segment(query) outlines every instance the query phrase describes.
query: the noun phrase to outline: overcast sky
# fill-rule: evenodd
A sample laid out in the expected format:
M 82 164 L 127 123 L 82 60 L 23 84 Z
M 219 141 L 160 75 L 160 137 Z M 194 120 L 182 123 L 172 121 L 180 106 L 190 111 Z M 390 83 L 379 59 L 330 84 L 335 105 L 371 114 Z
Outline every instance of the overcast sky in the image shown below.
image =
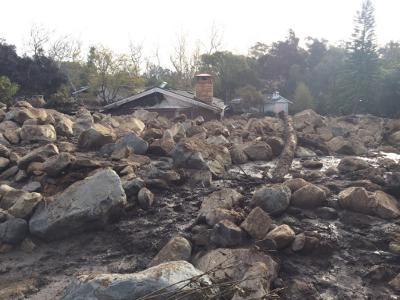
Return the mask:
M 5 38 L 7 43 L 16 45 L 18 52 L 22 54 L 23 42 L 29 40 L 29 32 L 33 22 L 55 30 L 57 35 L 70 34 L 80 38 L 86 48 L 93 44 L 100 43 L 120 53 L 127 53 L 129 42 L 144 42 L 146 54 L 150 55 L 155 44 L 159 44 L 163 64 L 168 64 L 169 56 L 177 39 L 176 34 L 181 31 L 187 34 L 191 45 L 198 39 L 206 41 L 213 23 L 217 24 L 224 33 L 225 49 L 242 54 L 247 54 L 248 48 L 258 42 L 269 44 L 275 41 L 284 40 L 289 29 L 293 29 L 301 40 L 308 36 L 327 39 L 332 43 L 342 40 L 349 40 L 353 29 L 353 21 L 357 10 L 361 9 L 362 0 L 249 0 L 245 1 L 207 0 L 184 1 L 180 0 L 161 1 L 157 0 L 104 1 L 72 0 L 67 1 L 33 0 L 3 1 L 0 22 L 0 38 Z M 379 45 L 385 44 L 391 40 L 400 41 L 399 18 L 400 0 L 372 0 L 375 8 L 376 32 Z

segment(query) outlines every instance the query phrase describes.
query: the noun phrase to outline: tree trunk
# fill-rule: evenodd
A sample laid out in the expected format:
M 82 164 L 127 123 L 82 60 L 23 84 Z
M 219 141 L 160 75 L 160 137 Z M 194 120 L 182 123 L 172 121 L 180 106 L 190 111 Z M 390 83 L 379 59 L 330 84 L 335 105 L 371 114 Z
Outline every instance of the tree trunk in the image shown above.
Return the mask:
M 284 120 L 285 128 L 285 144 L 282 152 L 278 160 L 277 164 L 272 180 L 274 182 L 284 182 L 284 177 L 288 172 L 291 167 L 297 145 L 297 136 L 295 130 L 293 126 L 293 120 L 291 115 L 287 115 L 282 111 L 279 113 L 279 117 Z
M 323 152 L 324 155 L 330 155 L 329 149 L 324 145 L 320 143 L 314 141 L 306 137 L 302 136 L 298 136 L 298 143 L 302 145 L 309 146 L 310 146 Z

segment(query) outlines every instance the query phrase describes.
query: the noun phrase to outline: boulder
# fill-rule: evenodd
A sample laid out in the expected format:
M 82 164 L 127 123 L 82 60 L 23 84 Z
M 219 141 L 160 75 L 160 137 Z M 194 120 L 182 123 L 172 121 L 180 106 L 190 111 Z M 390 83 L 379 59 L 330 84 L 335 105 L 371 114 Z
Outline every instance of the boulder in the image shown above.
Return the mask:
M 247 160 L 249 159 L 246 153 L 242 150 L 237 148 L 234 148 L 230 150 L 230 152 L 231 158 L 233 163 L 238 164 L 243 164 L 249 161 Z
M 157 119 L 158 113 L 156 112 L 150 112 L 146 110 L 142 109 L 138 109 L 140 110 L 137 110 L 131 115 L 135 118 L 140 120 L 145 123 L 146 123 L 155 119 L 156 117 Z
M 286 210 L 289 205 L 291 196 L 291 191 L 287 186 L 283 185 L 275 185 L 270 187 L 264 186 L 254 192 L 253 196 L 251 200 L 251 206 L 258 206 L 268 213 L 272 215 L 280 215 Z
M 18 166 L 12 166 L 1 173 L 0 178 L 2 180 L 7 180 L 14 176 L 14 175 L 18 173 Z
M 245 232 L 239 227 L 230 221 L 225 219 L 219 222 L 214 226 L 212 230 L 211 241 L 216 245 L 220 247 L 231 247 L 243 244 L 245 237 Z
M 50 176 L 55 177 L 59 176 L 62 172 L 66 170 L 69 166 L 75 162 L 75 157 L 72 155 L 66 152 L 62 152 L 62 153 L 57 154 L 50 157 L 45 160 L 41 165 L 41 166 L 40 170 L 44 172 L 49 174 Z
M 27 193 L 20 196 L 12 207 L 8 209 L 8 211 L 13 217 L 23 219 L 29 216 L 34 210 L 43 197 L 40 193 L 33 192 L 31 193 Z
M 310 125 L 315 128 L 321 127 L 325 127 L 327 125 L 326 124 L 322 118 L 318 115 L 311 109 L 307 109 L 294 115 L 293 118 L 293 124 L 295 129 L 297 130 L 301 130 L 307 126 Z
M 21 129 L 19 128 L 17 129 L 7 129 L 4 133 L 4 137 L 8 140 L 10 144 L 15 145 L 20 143 L 21 142 L 21 138 L 20 133 Z
M 47 241 L 64 238 L 72 234 L 86 230 L 104 227 L 108 222 L 121 216 L 123 212 L 126 201 L 126 197 L 119 177 L 113 170 L 106 169 L 73 184 L 61 193 L 46 199 L 46 203 L 41 202 L 29 223 L 30 232 L 34 236 Z
M 337 168 L 342 172 L 349 172 L 356 171 L 368 168 L 370 166 L 369 165 L 365 160 L 355 157 L 344 157 L 346 158 L 342 158 Z
M 28 192 L 21 190 L 12 188 L 6 185 L 2 185 L 1 188 L 1 194 L 3 194 L 2 200 L 0 203 L 0 208 L 7 210 L 11 208 L 18 200 L 18 199 L 24 195 L 28 194 Z
M 350 136 L 350 133 L 348 129 L 344 127 L 329 127 L 329 129 L 335 138 L 336 137 L 342 137 L 346 138 Z
M 400 197 L 400 173 L 398 172 L 391 173 L 393 174 L 388 173 L 385 182 L 385 186 L 390 194 L 398 198 Z
M 283 248 L 288 245 L 293 241 L 295 237 L 295 233 L 294 232 L 288 225 L 284 224 L 279 226 L 273 230 L 268 233 L 265 237 L 265 238 L 269 238 L 274 240 L 277 244 L 277 248 L 279 249 Z
M 25 220 L 21 219 L 12 219 L 0 224 L 0 241 L 10 244 L 18 244 L 22 242 L 25 238 L 27 233 L 28 233 L 28 224 Z
M 30 192 L 35 192 L 40 190 L 41 188 L 42 187 L 40 182 L 36 181 L 33 181 L 28 184 L 24 186 L 23 186 L 22 190 Z
M 111 156 L 112 160 L 118 160 L 116 161 L 127 158 L 131 155 L 134 154 L 134 149 L 129 146 L 124 146 L 112 152 Z
M 209 211 L 206 216 L 206 223 L 211 226 L 213 226 L 223 220 L 228 220 L 232 222 L 232 223 L 236 223 L 240 219 L 240 215 L 234 211 L 221 208 L 216 208 Z
M 9 159 L 1 157 L 0 158 L 0 171 L 1 171 L 6 168 L 9 164 L 10 163 Z
M 317 169 L 318 169 L 323 167 L 323 163 L 319 161 L 309 160 L 304 160 L 306 161 L 302 162 L 302 166 L 306 168 Z
M 163 137 L 163 138 L 167 138 L 172 139 L 176 142 L 179 142 L 181 139 L 186 137 L 186 131 L 182 124 L 180 123 L 176 123 L 169 129 L 165 130 Z
M 298 251 L 302 250 L 305 244 L 305 242 L 306 238 L 304 233 L 302 233 L 297 235 L 296 235 L 292 243 L 291 248 L 294 251 Z
M 90 128 L 94 125 L 94 120 L 90 113 L 87 109 L 84 108 L 80 108 L 76 114 L 75 127 L 78 133 L 79 133 L 86 130 Z
M 89 128 L 80 133 L 78 139 L 77 146 L 81 148 L 85 148 L 89 149 L 102 147 L 104 145 L 115 142 L 116 138 L 116 135 L 113 129 L 104 126 L 99 124 L 95 124 Z
M 278 156 L 282 153 L 284 145 L 284 141 L 282 138 L 273 136 L 274 137 L 269 137 L 266 139 L 266 143 L 270 146 L 274 156 Z
M 0 132 L 0 145 L 6 146 L 7 147 L 11 145 L 9 141 L 4 137 L 3 133 Z
M 164 138 L 156 140 L 151 144 L 149 145 L 148 150 L 149 153 L 161 156 L 167 156 L 175 147 L 175 143 L 173 139 L 169 138 Z
M 290 179 L 285 181 L 284 184 L 285 185 L 290 189 L 292 194 L 299 189 L 309 184 L 310 183 L 301 178 L 293 178 L 295 179 Z
M 128 181 L 127 181 L 123 184 L 123 188 L 125 192 L 127 197 L 130 197 L 134 195 L 136 196 L 139 192 L 141 189 L 145 187 L 145 182 L 140 178 L 135 178 L 135 179 Z
M 213 279 L 224 281 L 241 280 L 248 271 L 255 263 L 262 262 L 267 266 L 269 283 L 271 283 L 277 278 L 279 267 L 278 263 L 268 255 L 261 251 L 251 248 L 241 248 L 235 249 L 219 248 L 208 252 L 203 256 L 197 259 L 194 259 L 193 263 L 195 267 L 204 272 L 207 272 L 211 270 L 216 270 L 210 273 L 210 275 Z
M 189 179 L 189 185 L 192 187 L 203 187 L 203 188 L 211 186 L 212 180 L 212 175 L 210 171 L 204 170 L 200 170 L 193 172 Z
M 338 198 L 339 202 L 343 208 L 351 210 L 351 211 L 363 213 L 371 215 L 375 215 L 385 219 L 393 218 L 397 218 L 400 214 L 400 213 L 396 199 L 389 195 L 381 191 L 377 191 L 374 193 L 368 191 L 361 187 L 350 187 L 340 192 Z
M 24 141 L 34 142 L 41 141 L 46 141 L 51 142 L 56 140 L 56 132 L 53 126 L 51 125 L 23 125 L 21 130 L 20 133 L 21 139 Z
M 326 199 L 326 195 L 324 191 L 318 187 L 312 184 L 307 184 L 294 192 L 292 195 L 291 205 L 302 208 L 315 208 L 321 206 Z
M 47 118 L 47 114 L 45 110 L 44 109 L 30 108 L 24 108 L 22 109 L 21 109 L 16 113 L 14 117 L 14 121 L 22 125 L 25 121 L 33 119 L 37 119 L 39 123 L 39 124 L 43 124 Z
M 228 147 L 230 143 L 229 142 L 223 135 L 220 135 L 216 136 L 211 136 L 206 139 L 206 143 L 207 142 L 211 144 L 219 145 L 223 146 Z
M 228 169 L 231 165 L 231 157 L 227 148 L 223 146 L 211 144 L 196 138 L 184 138 L 175 147 L 173 155 L 173 163 L 175 168 L 188 168 L 202 170 L 209 170 L 217 178 L 225 177 Z
M 360 155 L 365 154 L 367 150 L 363 144 L 363 143 L 357 140 L 356 140 L 339 136 L 334 138 L 327 143 L 330 150 L 339 154 L 350 155 Z
M 138 199 L 139 205 L 142 209 L 147 210 L 151 207 L 154 200 L 154 196 L 152 192 L 146 188 L 144 187 L 139 191 L 138 195 Z
M 214 192 L 204 200 L 202 204 L 197 217 L 199 221 L 206 221 L 206 217 L 209 212 L 213 209 L 218 208 L 223 208 L 229 210 L 235 206 L 241 205 L 242 201 L 244 200 L 244 196 L 232 189 L 226 188 L 221 190 Z
M 128 146 L 132 148 L 135 154 L 145 154 L 148 148 L 148 143 L 144 140 L 132 132 L 129 132 L 121 141 L 121 142 L 113 144 L 108 144 L 103 146 L 100 151 L 101 154 L 109 154 L 109 155 L 116 150 L 125 146 Z
M 109 299 L 117 300 L 151 298 L 151 300 L 164 300 L 168 297 L 187 299 L 198 300 L 203 299 L 201 295 L 193 294 L 193 289 L 213 285 L 207 275 L 201 276 L 203 272 L 196 269 L 189 263 L 185 261 L 174 261 L 162 264 L 134 274 L 108 274 L 86 275 L 80 276 L 69 285 L 64 293 L 59 300 L 94 299 Z M 182 296 L 182 290 L 188 289 L 188 296 Z M 200 277 L 198 280 L 191 282 L 189 280 L 194 277 Z M 173 297 L 174 291 L 178 295 Z
M 250 142 L 247 142 L 243 144 L 239 145 L 236 147 L 246 153 L 250 160 L 265 160 L 267 161 L 272 159 L 273 155 L 272 149 L 271 148 L 266 142 L 262 141 L 254 141 Z
M 268 295 L 270 291 L 270 273 L 267 266 L 261 262 L 256 262 L 251 266 L 242 279 L 242 280 L 238 285 L 237 290 L 232 300 L 258 299 L 262 299 Z
M 327 141 L 331 140 L 334 136 L 332 132 L 330 131 L 328 127 L 320 127 L 322 128 L 317 128 L 316 133 L 320 136 L 326 141 Z
M 70 120 L 66 118 L 64 118 L 60 120 L 55 127 L 55 128 L 57 135 L 61 136 L 65 136 L 68 137 L 73 136 L 73 122 Z
M 191 258 L 191 253 L 192 249 L 190 244 L 185 238 L 181 237 L 175 237 L 166 244 L 147 266 L 149 268 L 159 265 L 163 263 L 174 261 L 189 261 Z
M 255 207 L 250 213 L 242 223 L 240 226 L 242 228 L 252 237 L 260 240 L 264 238 L 264 237 L 267 233 L 272 223 L 274 222 L 269 216 L 266 212 L 259 207 Z
M 0 157 L 7 158 L 9 158 L 11 152 L 10 151 L 6 146 L 0 144 Z
M 152 139 L 159 139 L 163 137 L 163 130 L 158 128 L 148 128 L 141 134 L 141 138 L 145 140 L 146 141 L 148 141 Z
M 309 158 L 318 156 L 316 154 L 316 153 L 306 148 L 299 146 L 298 145 L 295 151 L 295 158 Z
M 203 127 L 196 125 L 195 126 L 189 127 L 186 131 L 187 137 L 191 137 L 199 134 L 206 133 L 207 133 L 207 130 Z

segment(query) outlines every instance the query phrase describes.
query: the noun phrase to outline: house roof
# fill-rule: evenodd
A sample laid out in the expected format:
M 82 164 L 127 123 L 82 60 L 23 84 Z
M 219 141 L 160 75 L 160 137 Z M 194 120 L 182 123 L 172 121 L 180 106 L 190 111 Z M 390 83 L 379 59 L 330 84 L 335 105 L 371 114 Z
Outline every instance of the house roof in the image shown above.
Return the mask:
M 208 103 L 194 98 L 194 93 L 178 90 L 169 90 L 158 87 L 153 88 L 149 89 L 142 92 L 110 104 L 103 107 L 103 111 L 116 108 L 122 105 L 139 99 L 145 96 L 155 93 L 160 93 L 164 95 L 172 97 L 185 102 L 190 105 L 194 105 L 208 109 L 217 112 L 222 112 L 225 107 L 223 100 L 213 97 L 213 104 Z
M 266 94 L 265 97 L 265 103 L 271 103 L 273 104 L 279 102 L 288 103 L 293 104 L 293 102 L 281 96 L 280 96 L 279 92 L 275 91 L 273 94 Z

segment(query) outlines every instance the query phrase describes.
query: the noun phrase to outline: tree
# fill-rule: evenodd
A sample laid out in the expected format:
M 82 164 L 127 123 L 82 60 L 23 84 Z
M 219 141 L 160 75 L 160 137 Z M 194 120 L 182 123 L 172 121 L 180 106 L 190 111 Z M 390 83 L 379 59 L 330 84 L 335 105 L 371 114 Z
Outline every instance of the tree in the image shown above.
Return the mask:
M 375 28 L 374 9 L 370 0 L 364 0 L 361 11 L 357 11 L 354 30 L 351 41 L 348 45 L 348 49 L 345 70 L 341 82 L 343 91 L 342 96 L 343 102 L 342 109 L 346 110 L 353 106 L 352 113 L 355 114 L 358 110 L 361 100 L 364 107 L 368 111 L 373 112 L 376 107 L 376 94 L 378 79 L 378 58 L 375 33 L 374 28 Z
M 243 108 L 247 109 L 248 110 L 252 108 L 258 108 L 263 105 L 264 100 L 264 96 L 254 87 L 250 85 L 247 85 L 247 86 L 240 88 L 235 91 L 235 94 L 237 98 L 242 98 L 243 100 Z
M 27 46 L 29 50 L 32 54 L 34 56 L 41 54 L 44 54 L 45 52 L 44 46 L 49 42 L 51 38 L 54 33 L 54 30 L 44 28 L 43 24 L 38 24 L 34 22 L 33 22 L 31 27 L 30 34 L 30 38 L 27 44 Z
M 208 39 L 209 44 L 205 45 L 207 44 L 202 43 L 203 46 L 206 50 L 206 54 L 210 55 L 221 50 L 223 43 L 223 32 L 218 25 L 214 22 L 213 23 L 211 27 L 210 32 Z
M 14 96 L 17 92 L 19 87 L 18 86 L 16 83 L 12 83 L 9 79 L 9 78 L 5 76 L 1 76 L 0 79 L 0 102 L 5 103 L 9 103 Z
M 294 97 L 294 104 L 293 109 L 295 113 L 308 109 L 313 108 L 313 99 L 310 91 L 308 87 L 302 82 L 300 82 L 297 86 Z
M 142 62 L 143 42 L 142 43 L 138 43 L 136 44 L 131 41 L 130 44 L 130 51 L 129 56 L 133 67 L 132 68 L 133 75 L 138 76 L 140 76 L 141 66 Z
M 132 75 L 132 66 L 129 59 L 126 55 L 117 55 L 111 50 L 101 45 L 90 48 L 90 53 L 88 57 L 87 68 L 88 78 L 89 84 L 93 93 L 98 94 L 102 101 L 103 105 L 114 102 L 120 97 L 128 96 L 122 93 L 127 93 L 132 94 L 137 88 L 143 88 L 146 81 L 144 78 Z

